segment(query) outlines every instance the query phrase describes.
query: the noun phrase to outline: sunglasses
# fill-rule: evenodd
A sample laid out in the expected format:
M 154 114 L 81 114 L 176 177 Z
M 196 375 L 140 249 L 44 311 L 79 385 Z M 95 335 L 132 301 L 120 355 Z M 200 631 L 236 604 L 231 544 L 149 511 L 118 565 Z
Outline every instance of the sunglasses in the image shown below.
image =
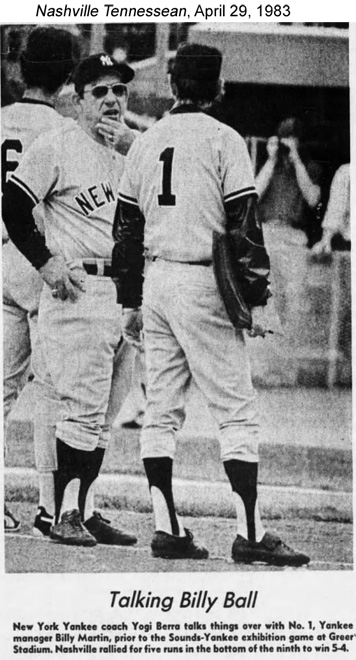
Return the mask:
M 123 97 L 128 95 L 128 89 L 126 85 L 121 83 L 115 83 L 113 84 L 105 84 L 99 85 L 101 84 L 95 86 L 89 90 L 84 90 L 84 93 L 91 93 L 95 99 L 103 99 L 107 94 L 110 88 L 114 95 L 119 98 Z

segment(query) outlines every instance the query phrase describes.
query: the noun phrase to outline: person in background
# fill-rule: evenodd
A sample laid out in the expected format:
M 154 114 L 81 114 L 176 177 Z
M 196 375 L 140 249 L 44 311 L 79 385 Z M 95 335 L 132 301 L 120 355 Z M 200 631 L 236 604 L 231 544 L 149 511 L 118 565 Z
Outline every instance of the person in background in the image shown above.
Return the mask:
M 267 146 L 268 159 L 256 177 L 256 188 L 260 199 L 259 206 L 259 216 L 262 222 L 271 225 L 288 227 L 295 231 L 305 231 L 309 245 L 313 241 L 312 230 L 307 224 L 310 210 L 316 209 L 321 197 L 321 168 L 319 164 L 307 157 L 302 139 L 303 135 L 303 125 L 297 118 L 288 118 L 280 123 L 276 135 L 268 139 Z
M 291 117 L 281 122 L 275 135 L 268 139 L 267 146 L 267 160 L 256 176 L 256 189 L 259 195 L 258 214 L 263 226 L 265 240 L 271 257 L 271 277 L 276 293 L 276 307 L 283 324 L 287 324 L 288 320 L 298 312 L 295 308 L 298 301 L 299 292 L 303 282 L 305 266 L 305 249 L 313 244 L 320 236 L 320 226 L 318 229 L 317 208 L 321 198 L 321 166 L 307 157 L 303 143 L 303 126 L 298 119 Z M 293 329 L 294 320 L 290 320 Z
M 329 256 L 333 250 L 347 251 L 351 250 L 350 202 L 350 164 L 348 163 L 339 167 L 334 176 L 331 185 L 329 199 L 327 207 L 322 224 L 322 239 L 312 247 L 312 254 L 315 256 Z

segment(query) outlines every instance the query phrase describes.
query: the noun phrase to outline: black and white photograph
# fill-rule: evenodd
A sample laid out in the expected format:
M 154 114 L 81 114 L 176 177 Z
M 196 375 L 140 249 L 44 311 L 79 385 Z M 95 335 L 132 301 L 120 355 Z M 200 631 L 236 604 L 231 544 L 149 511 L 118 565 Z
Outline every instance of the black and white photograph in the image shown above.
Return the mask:
M 149 655 L 284 657 L 356 657 L 353 501 L 352 393 L 351 214 L 354 176 L 352 161 L 354 22 L 293 22 L 293 5 L 193 5 L 165 8 L 106 5 L 36 4 L 31 22 L 1 22 L 2 268 L 3 484 L 2 585 L 7 607 L 2 604 L 0 645 L 7 660 L 18 654 Z

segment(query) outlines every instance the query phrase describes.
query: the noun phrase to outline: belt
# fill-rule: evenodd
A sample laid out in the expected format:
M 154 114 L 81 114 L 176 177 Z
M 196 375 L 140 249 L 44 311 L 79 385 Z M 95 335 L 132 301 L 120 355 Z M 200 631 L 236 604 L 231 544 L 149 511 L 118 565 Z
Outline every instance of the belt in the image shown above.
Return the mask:
M 94 259 L 93 261 L 83 261 L 82 265 L 85 271 L 90 275 L 103 276 L 112 277 L 112 267 L 109 262 L 105 263 L 104 260 L 98 260 L 96 263 Z
M 207 267 L 212 265 L 212 261 L 210 260 L 196 261 L 181 261 L 166 259 L 162 257 L 156 256 L 151 256 L 153 257 L 148 257 L 149 261 L 155 262 L 157 260 L 161 260 L 173 263 L 178 263 L 184 265 L 190 265 L 203 266 Z

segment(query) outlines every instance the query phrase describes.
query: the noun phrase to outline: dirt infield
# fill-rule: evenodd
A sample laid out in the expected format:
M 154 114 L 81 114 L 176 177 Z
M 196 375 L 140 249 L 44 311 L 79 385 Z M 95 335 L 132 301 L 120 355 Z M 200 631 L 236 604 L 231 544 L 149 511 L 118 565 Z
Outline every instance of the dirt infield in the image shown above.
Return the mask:
M 136 534 L 138 538 L 137 546 L 130 548 L 99 546 L 92 548 L 71 548 L 33 537 L 31 527 L 35 512 L 35 506 L 26 504 L 13 504 L 13 510 L 23 522 L 20 530 L 15 534 L 5 536 L 5 551 L 6 573 L 108 573 L 165 572 L 220 572 L 266 570 L 300 570 L 305 571 L 352 570 L 352 525 L 346 524 L 288 519 L 271 521 L 268 526 L 280 534 L 287 543 L 310 555 L 311 562 L 308 568 L 296 569 L 280 569 L 262 566 L 236 566 L 230 559 L 231 546 L 235 535 L 234 521 L 230 519 L 216 518 L 186 518 L 183 523 L 194 532 L 195 536 L 204 542 L 210 553 L 209 559 L 201 561 L 177 561 L 157 559 L 152 559 L 149 546 L 153 529 L 153 523 L 151 514 L 140 514 L 126 511 L 102 510 L 105 516 L 122 528 Z

